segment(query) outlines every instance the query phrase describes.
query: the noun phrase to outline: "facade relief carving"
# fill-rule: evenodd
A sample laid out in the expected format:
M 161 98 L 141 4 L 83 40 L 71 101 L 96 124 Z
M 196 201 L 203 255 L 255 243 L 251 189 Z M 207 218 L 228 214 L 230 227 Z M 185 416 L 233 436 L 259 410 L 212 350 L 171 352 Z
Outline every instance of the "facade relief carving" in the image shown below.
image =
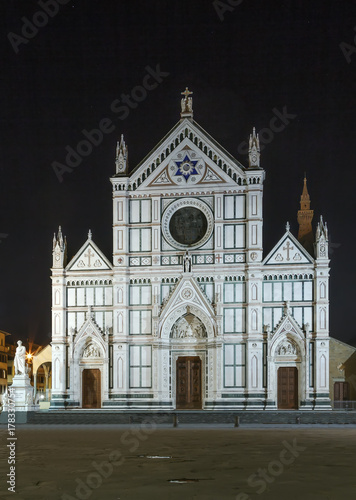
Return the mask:
M 83 358 L 96 358 L 101 357 L 101 353 L 100 348 L 91 343 L 85 348 L 83 354 Z
M 172 339 L 199 339 L 206 338 L 207 336 L 206 330 L 203 324 L 197 317 L 190 313 L 178 319 L 172 328 L 171 335 Z
M 277 355 L 283 355 L 281 356 L 288 355 L 298 355 L 299 351 L 297 345 L 293 342 L 289 340 L 285 339 L 278 346 L 276 350 Z

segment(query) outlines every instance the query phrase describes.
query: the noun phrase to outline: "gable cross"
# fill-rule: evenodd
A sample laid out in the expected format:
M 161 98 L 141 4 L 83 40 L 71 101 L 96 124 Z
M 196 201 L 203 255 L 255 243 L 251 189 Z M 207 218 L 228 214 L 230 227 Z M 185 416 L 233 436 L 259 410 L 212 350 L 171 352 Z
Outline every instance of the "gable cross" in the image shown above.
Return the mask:
M 291 260 L 290 259 L 290 250 L 294 250 L 294 247 L 290 245 L 290 243 L 291 242 L 287 241 L 286 247 L 282 247 L 284 248 L 282 249 L 287 251 L 287 261 Z
M 193 92 L 189 91 L 188 87 L 187 86 L 184 92 L 181 92 L 181 94 L 185 96 L 186 100 L 188 97 L 189 96 L 193 94 Z
M 93 257 L 96 255 L 91 251 L 90 247 L 88 251 L 85 255 L 84 253 L 84 257 L 88 258 L 88 266 L 91 267 L 91 257 Z

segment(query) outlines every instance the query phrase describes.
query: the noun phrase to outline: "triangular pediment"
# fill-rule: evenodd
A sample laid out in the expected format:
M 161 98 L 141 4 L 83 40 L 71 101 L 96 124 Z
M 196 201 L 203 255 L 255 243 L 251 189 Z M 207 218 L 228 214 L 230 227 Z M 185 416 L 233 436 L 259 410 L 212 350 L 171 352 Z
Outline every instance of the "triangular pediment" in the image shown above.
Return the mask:
M 77 253 L 71 260 L 67 266 L 66 271 L 88 271 L 111 270 L 112 266 L 109 261 L 93 241 L 90 237 L 85 243 Z
M 161 319 L 167 314 L 168 314 L 174 309 L 183 305 L 188 307 L 193 306 L 200 308 L 212 316 L 215 314 L 213 307 L 208 298 L 206 297 L 201 288 L 194 278 L 188 272 L 176 285 L 170 294 L 167 300 L 162 307 L 160 315 Z
M 185 119 L 178 124 L 172 130 L 133 171 L 130 176 L 130 184 L 134 190 L 175 189 L 204 188 L 214 187 L 235 188 L 243 183 L 245 168 L 195 122 Z
M 87 315 L 88 317 L 81 326 L 74 339 L 74 350 L 76 357 L 82 352 L 84 346 L 94 342 L 94 344 L 99 346 L 103 349 L 103 353 L 107 352 L 106 351 L 106 347 L 103 336 L 101 330 L 93 318 L 90 309 Z M 75 332 L 71 332 L 71 335 L 75 334 Z
M 283 347 L 283 351 L 277 353 L 279 354 L 292 355 L 297 353 L 298 350 L 303 356 L 305 353 L 305 334 L 301 327 L 292 315 L 288 306 L 287 305 L 283 316 L 274 331 L 269 332 L 269 352 L 275 352 L 278 346 Z M 293 346 L 299 346 L 295 351 Z
M 287 230 L 283 236 L 263 261 L 263 265 L 288 265 L 313 264 L 313 258 L 295 237 Z
M 304 338 L 304 334 L 301 327 L 291 314 L 289 310 L 285 312 L 279 323 L 276 326 L 275 330 L 270 334 L 275 338 L 284 335 L 288 333 Z

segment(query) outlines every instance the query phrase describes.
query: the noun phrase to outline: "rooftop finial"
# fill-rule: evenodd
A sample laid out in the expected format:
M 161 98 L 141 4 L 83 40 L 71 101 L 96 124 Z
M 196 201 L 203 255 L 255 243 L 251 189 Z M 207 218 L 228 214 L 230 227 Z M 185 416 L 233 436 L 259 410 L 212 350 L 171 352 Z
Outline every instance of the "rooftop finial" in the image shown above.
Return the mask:
M 116 151 L 116 174 L 127 175 L 128 171 L 128 148 L 125 142 L 123 134 L 121 134 L 121 140 L 117 142 Z
M 92 232 L 89 228 L 88 235 L 88 239 L 91 240 L 92 238 Z
M 290 231 L 290 225 L 288 221 L 287 220 L 286 227 L 286 231 Z
M 260 168 L 260 146 L 259 137 L 256 133 L 255 127 L 253 127 L 253 132 L 250 136 L 249 141 L 249 168 Z
M 186 87 L 185 91 L 180 94 L 184 96 L 181 100 L 181 118 L 193 118 L 193 110 L 192 105 L 193 107 L 193 102 L 192 97 L 189 96 L 193 94 L 193 92 L 189 91 L 188 87 Z

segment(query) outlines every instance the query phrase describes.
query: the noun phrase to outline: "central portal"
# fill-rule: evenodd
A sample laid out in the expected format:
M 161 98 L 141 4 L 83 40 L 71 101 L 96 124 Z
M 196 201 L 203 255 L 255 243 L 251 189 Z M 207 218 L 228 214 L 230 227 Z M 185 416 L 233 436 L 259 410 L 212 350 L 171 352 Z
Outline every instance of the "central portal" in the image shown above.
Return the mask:
M 178 357 L 176 367 L 176 409 L 202 409 L 202 394 L 201 371 L 201 359 L 197 356 L 190 357 Z
M 100 369 L 84 369 L 82 375 L 82 393 L 83 399 L 82 408 L 101 408 L 101 374 Z

